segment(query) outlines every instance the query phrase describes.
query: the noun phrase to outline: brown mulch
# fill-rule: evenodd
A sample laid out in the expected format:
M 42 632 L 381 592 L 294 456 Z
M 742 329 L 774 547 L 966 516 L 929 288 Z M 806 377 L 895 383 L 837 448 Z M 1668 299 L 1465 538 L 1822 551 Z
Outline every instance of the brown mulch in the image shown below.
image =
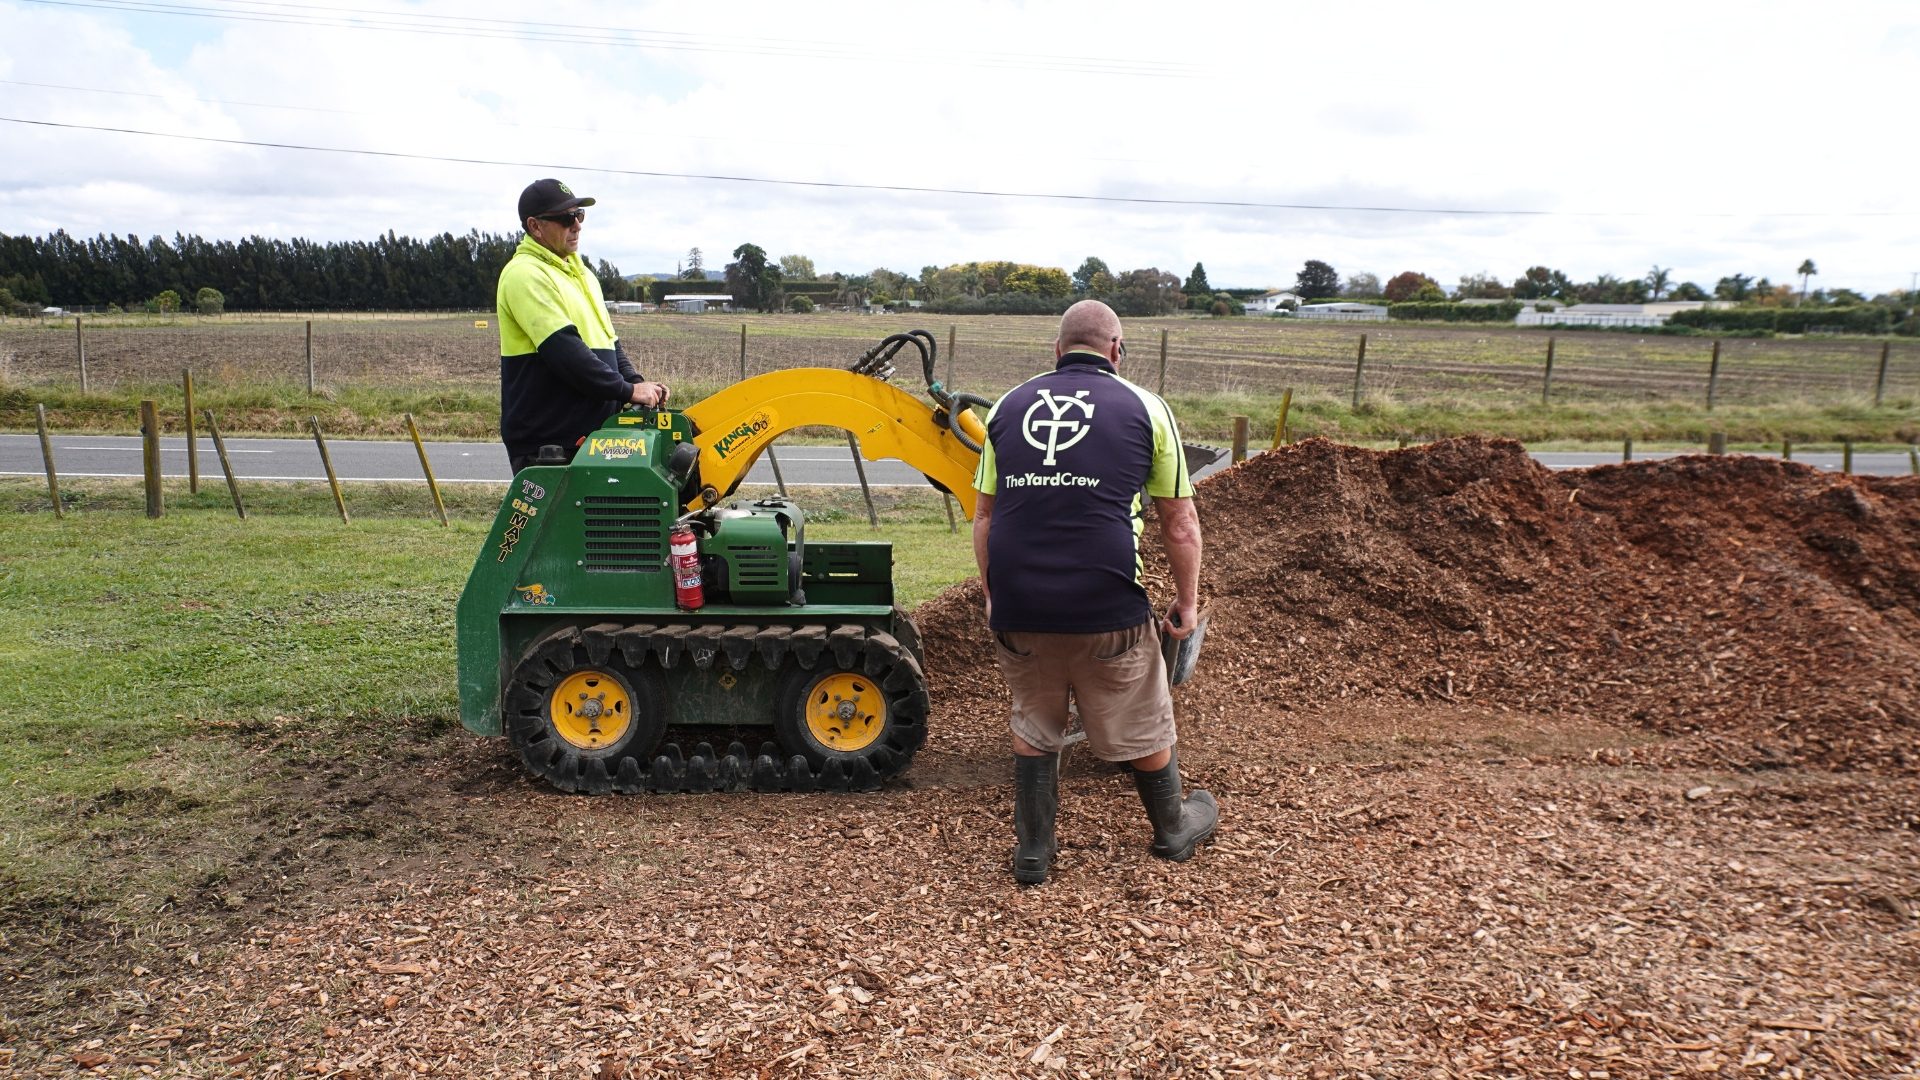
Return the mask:
M 1842 476 L 1768 458 L 1700 456 L 1554 473 L 1531 459 L 1517 442 L 1468 438 L 1382 453 L 1316 439 L 1250 460 L 1202 483 L 1196 496 L 1207 538 L 1203 594 L 1214 615 L 1200 685 L 1187 702 L 1193 710 L 1310 709 L 1350 700 L 1440 701 L 1619 721 L 1680 740 L 1656 751 L 1725 765 L 1920 766 L 1920 479 Z M 974 695 L 997 695 L 975 588 L 937 599 L 921 620 L 941 675 Z
M 1463 440 L 1385 455 L 1313 442 L 1253 460 L 1201 486 L 1212 626 L 1198 677 L 1179 693 L 1186 774 L 1221 798 L 1220 834 L 1188 865 L 1155 861 L 1129 778 L 1075 750 L 1066 762 L 1057 878 L 1038 890 L 1013 886 L 1004 694 L 982 647 L 977 584 L 955 588 L 919 610 L 936 700 L 929 743 L 903 783 L 873 797 L 733 796 L 586 799 L 554 795 L 520 775 L 501 743 L 456 739 L 401 781 L 369 771 L 332 834 L 366 838 L 313 852 L 291 886 L 236 882 L 260 904 L 224 942 L 179 934 L 175 963 L 138 968 L 0 1056 L 22 1074 L 597 1076 L 1891 1077 L 1920 1074 L 1920 778 L 1914 767 L 1917 482 L 1838 478 L 1761 461 L 1692 459 L 1553 475 L 1507 443 Z M 381 850 L 420 820 L 436 831 L 404 852 Z M 111 965 L 115 950 L 93 941 L 81 951 Z

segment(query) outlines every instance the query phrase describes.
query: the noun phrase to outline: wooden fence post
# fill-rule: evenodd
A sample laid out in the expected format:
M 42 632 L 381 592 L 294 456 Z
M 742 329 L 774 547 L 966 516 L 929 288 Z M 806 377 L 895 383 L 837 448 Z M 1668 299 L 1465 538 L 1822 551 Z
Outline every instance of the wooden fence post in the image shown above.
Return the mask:
M 956 358 L 957 354 L 957 324 L 950 324 L 947 346 L 947 361 L 946 384 L 950 388 L 954 385 Z M 951 516 L 951 507 L 949 511 Z
M 1352 398 L 1352 408 L 1357 411 L 1360 406 L 1363 387 L 1363 373 L 1366 351 L 1367 335 L 1363 332 L 1359 338 L 1354 377 L 1354 382 Z
M 203 414 L 237 514 L 241 520 L 245 520 L 246 514 L 228 454 L 211 410 L 206 410 Z
M 775 476 L 777 489 L 783 498 L 787 497 L 788 493 L 781 468 L 775 454 L 773 446 L 770 442 L 766 449 L 766 455 Z
M 1792 443 L 1790 437 L 1783 437 L 1783 444 L 1782 455 L 1783 461 L 1793 461 L 1792 448 Z
M 1727 435 L 1723 432 L 1710 432 L 1707 452 L 1712 455 L 1725 455 L 1727 451 Z
M 186 432 L 187 460 L 190 494 L 198 494 L 198 478 L 195 415 L 195 404 L 194 385 L 190 367 L 183 372 L 185 407 L 184 411 Z
M 143 469 L 147 518 L 154 519 L 162 517 L 164 512 L 161 484 L 160 425 L 156 402 L 149 399 L 140 401 L 139 412 L 143 442 Z
M 310 417 L 310 424 L 333 497 L 343 523 L 349 522 L 349 516 L 338 480 L 330 460 L 330 456 L 316 415 Z
M 59 492 L 53 449 L 46 422 L 45 408 L 43 404 L 36 404 L 36 415 L 39 438 L 43 453 L 50 497 L 56 518 L 64 518 L 64 511 Z
M 1274 437 L 1270 449 L 1277 449 L 1284 444 L 1293 390 L 1290 386 L 1284 388 L 1282 402 L 1276 424 Z
M 305 355 L 307 391 L 310 396 L 316 393 L 316 380 L 315 363 L 313 347 L 313 320 L 307 319 L 305 325 Z
M 1164 398 L 1166 391 L 1166 379 L 1168 364 L 1168 331 L 1163 328 L 1160 336 L 1159 359 L 1159 369 L 1158 394 Z
M 443 526 L 450 525 L 440 492 L 413 415 L 408 412 L 403 414 L 409 433 L 417 451 L 433 501 L 436 512 Z
M 1721 361 L 1721 341 L 1717 338 L 1713 343 L 1706 402 L 1707 411 L 1712 411 L 1715 407 L 1717 392 L 1717 382 L 1719 374 Z
M 1633 461 L 1633 440 L 1630 434 L 1624 438 L 1622 463 L 1627 463 Z
M 1232 420 L 1232 463 L 1244 462 L 1248 456 L 1249 426 L 1249 418 L 1244 415 L 1233 415 Z
M 1910 444 L 1909 449 L 1911 475 L 1920 476 L 1920 448 Z
M 867 510 L 871 527 L 877 529 L 877 517 L 872 498 L 857 437 L 852 432 L 848 432 L 847 436 L 853 460 Z
M 1883 341 L 1879 362 L 1874 397 L 1874 405 L 1877 409 L 1882 406 L 1890 358 L 1890 342 Z
M 1851 437 L 1842 437 L 1843 453 L 1843 474 L 1851 475 L 1853 471 L 1854 441 Z
M 739 367 L 740 373 L 739 380 L 743 382 L 746 378 L 747 364 L 747 342 L 748 328 L 746 323 L 742 323 L 740 330 Z
M 1546 406 L 1550 404 L 1550 398 L 1555 356 L 1555 338 L 1551 335 L 1548 342 L 1543 376 L 1542 405 Z
M 76 316 L 74 320 L 76 339 L 76 348 L 81 391 L 84 395 L 89 392 L 89 383 L 85 344 L 81 318 Z

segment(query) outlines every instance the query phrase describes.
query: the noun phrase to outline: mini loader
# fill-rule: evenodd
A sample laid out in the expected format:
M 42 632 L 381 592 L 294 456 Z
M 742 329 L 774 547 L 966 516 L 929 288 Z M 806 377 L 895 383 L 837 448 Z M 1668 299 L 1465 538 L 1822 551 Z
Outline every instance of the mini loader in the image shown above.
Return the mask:
M 992 404 L 979 396 L 949 393 L 934 377 L 935 340 L 926 330 L 888 336 L 846 370 L 801 367 L 748 378 L 684 410 L 628 409 L 588 436 L 572 458 L 555 446 L 515 477 L 457 605 L 458 677 L 461 723 L 477 734 L 508 737 L 529 770 L 568 792 L 867 791 L 905 770 L 925 739 L 929 699 L 917 630 L 895 600 L 888 542 L 808 542 L 803 508 L 784 498 L 727 501 L 758 457 L 782 434 L 801 426 L 831 426 L 853 432 L 866 459 L 901 459 L 957 498 L 970 520 L 975 502 L 971 482 L 986 433 L 969 406 Z M 910 345 L 919 353 L 933 405 L 889 384 L 895 355 Z M 699 605 L 683 586 L 696 577 Z

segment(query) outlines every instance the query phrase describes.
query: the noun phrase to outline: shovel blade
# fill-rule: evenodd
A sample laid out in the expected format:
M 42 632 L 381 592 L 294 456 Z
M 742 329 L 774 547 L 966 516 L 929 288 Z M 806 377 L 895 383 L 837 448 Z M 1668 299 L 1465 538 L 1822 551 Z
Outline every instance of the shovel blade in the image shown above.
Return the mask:
M 1168 672 L 1169 684 L 1173 686 L 1182 685 L 1191 678 L 1200 653 L 1210 618 L 1207 613 L 1203 612 L 1198 617 L 1194 631 L 1184 639 L 1177 639 L 1169 635 L 1163 637 L 1162 649 Z

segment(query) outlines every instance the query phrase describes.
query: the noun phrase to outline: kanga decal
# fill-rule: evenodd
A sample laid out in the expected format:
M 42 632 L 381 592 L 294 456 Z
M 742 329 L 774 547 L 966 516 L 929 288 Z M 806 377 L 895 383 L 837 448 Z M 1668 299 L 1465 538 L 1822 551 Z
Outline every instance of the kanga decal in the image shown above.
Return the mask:
M 589 437 L 587 445 L 588 456 L 608 460 L 624 460 L 636 455 L 645 456 L 647 444 L 643 438 L 631 436 L 605 437 Z
M 763 435 L 774 426 L 776 415 L 772 410 L 761 410 L 741 422 L 717 439 L 714 448 L 719 457 L 724 460 L 746 449 L 757 446 Z
M 547 591 L 541 583 L 533 583 L 528 585 L 515 587 L 521 603 L 534 606 L 551 606 L 556 604 L 556 599 L 554 595 Z

